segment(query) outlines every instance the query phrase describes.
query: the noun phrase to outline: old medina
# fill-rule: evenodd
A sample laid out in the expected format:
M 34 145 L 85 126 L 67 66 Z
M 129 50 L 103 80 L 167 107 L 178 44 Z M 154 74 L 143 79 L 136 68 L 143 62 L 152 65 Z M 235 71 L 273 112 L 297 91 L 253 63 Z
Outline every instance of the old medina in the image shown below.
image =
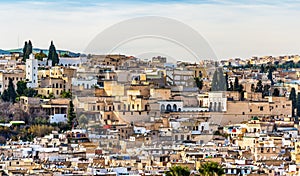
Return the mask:
M 254 57 L 246 59 L 231 59 L 218 61 L 208 60 L 201 60 L 197 63 L 178 61 L 170 66 L 167 58 L 158 55 L 147 61 L 135 57 L 117 54 L 105 55 L 88 55 L 57 52 L 52 42 L 47 56 L 41 51 L 25 51 L 2 53 L 0 62 L 1 122 L 1 143 L 0 170 L 2 175 L 107 175 L 111 176 L 128 175 L 167 175 L 175 168 L 186 169 L 189 175 L 203 175 L 203 169 L 207 163 L 216 164 L 221 171 L 218 175 L 298 175 L 300 166 L 300 144 L 298 134 L 299 129 L 300 101 L 299 83 L 300 66 L 299 55 Z

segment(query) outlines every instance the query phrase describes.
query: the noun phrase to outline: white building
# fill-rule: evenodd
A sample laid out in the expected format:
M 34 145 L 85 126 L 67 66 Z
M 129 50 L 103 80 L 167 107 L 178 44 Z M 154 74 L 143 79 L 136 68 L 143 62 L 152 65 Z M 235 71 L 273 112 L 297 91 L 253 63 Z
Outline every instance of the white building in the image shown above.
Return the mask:
M 72 85 L 75 86 L 81 86 L 85 89 L 90 89 L 97 85 L 97 78 L 95 77 L 90 76 L 87 78 L 72 78 Z
M 71 66 L 75 67 L 79 67 L 82 63 L 86 63 L 87 61 L 87 57 L 73 57 L 75 58 L 71 57 L 73 58 L 69 57 L 60 57 L 59 59 L 59 63 L 58 65 L 64 66 L 66 67 Z
M 160 111 L 163 112 L 178 112 L 182 111 L 183 107 L 183 101 L 179 100 L 160 100 L 162 101 L 158 101 L 160 107 Z
M 26 75 L 27 87 L 31 88 L 35 88 L 38 87 L 38 60 L 36 59 L 35 58 L 33 54 L 30 54 L 29 59 L 26 60 Z
M 210 111 L 215 112 L 226 112 L 227 110 L 227 103 L 226 92 L 218 91 L 220 92 L 209 92 L 209 97 L 208 95 L 209 101 L 209 107 Z
M 51 115 L 50 118 L 50 123 L 61 123 L 59 122 L 66 123 L 67 121 L 67 114 L 53 114 L 55 115 Z

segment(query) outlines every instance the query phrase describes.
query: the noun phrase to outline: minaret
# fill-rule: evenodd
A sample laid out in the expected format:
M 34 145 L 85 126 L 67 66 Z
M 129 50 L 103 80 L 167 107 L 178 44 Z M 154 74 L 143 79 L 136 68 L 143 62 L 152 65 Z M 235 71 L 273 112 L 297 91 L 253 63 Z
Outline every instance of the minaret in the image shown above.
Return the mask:
M 30 54 L 29 59 L 26 60 L 26 75 L 27 87 L 30 88 L 37 88 L 38 86 L 38 63 L 37 58 L 36 60 L 33 54 Z

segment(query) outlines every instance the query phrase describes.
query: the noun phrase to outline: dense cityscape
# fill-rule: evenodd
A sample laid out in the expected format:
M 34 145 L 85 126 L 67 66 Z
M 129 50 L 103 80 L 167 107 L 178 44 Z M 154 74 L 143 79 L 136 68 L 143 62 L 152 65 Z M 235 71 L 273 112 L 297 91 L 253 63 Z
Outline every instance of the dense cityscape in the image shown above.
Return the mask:
M 300 1 L 280 0 L 271 1 L 261 0 L 109 0 L 0 0 L 0 176 L 94 176 L 249 176 L 300 176 L 300 67 L 299 36 Z
M 164 56 L 155 56 L 147 60 L 120 54 L 99 55 L 74 53 L 69 51 L 57 50 L 52 40 L 49 49 L 33 48 L 31 41 L 25 41 L 24 48 L 0 52 L 0 90 L 1 94 L 0 113 L 0 131 L 1 153 L 0 168 L 3 175 L 175 175 L 298 175 L 300 166 L 299 130 L 300 100 L 299 84 L 300 68 L 300 59 L 299 55 L 254 57 L 242 59 L 238 58 L 222 60 L 201 60 L 197 63 L 182 61 L 171 63 Z

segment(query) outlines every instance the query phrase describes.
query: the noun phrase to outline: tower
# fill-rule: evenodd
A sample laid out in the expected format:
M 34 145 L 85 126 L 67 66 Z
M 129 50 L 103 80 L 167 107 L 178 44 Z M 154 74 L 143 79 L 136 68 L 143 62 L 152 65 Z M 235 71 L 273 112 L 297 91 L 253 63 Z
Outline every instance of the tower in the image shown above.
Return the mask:
M 29 59 L 26 60 L 26 75 L 27 87 L 30 88 L 34 88 L 38 87 L 38 60 L 36 59 L 35 58 L 33 54 L 30 54 Z

